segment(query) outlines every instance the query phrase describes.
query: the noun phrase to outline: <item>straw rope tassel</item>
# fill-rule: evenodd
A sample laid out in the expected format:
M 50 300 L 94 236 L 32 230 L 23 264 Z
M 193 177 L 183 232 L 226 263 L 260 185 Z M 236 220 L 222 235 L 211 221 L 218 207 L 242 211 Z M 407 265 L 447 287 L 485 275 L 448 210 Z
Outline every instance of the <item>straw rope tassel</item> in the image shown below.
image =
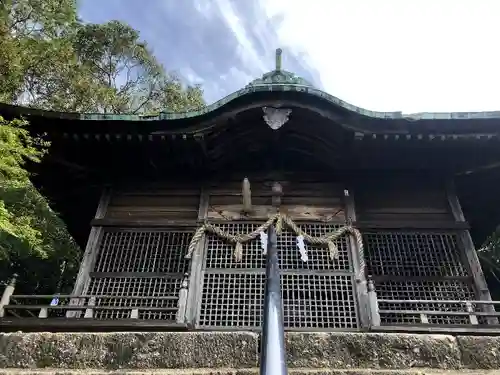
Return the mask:
M 235 246 L 234 253 L 235 261 L 237 262 L 241 262 L 243 257 L 243 247 L 241 242 L 237 242 Z
M 329 254 L 330 260 L 336 260 L 339 258 L 339 254 L 337 245 L 332 241 L 329 241 L 328 244 Z

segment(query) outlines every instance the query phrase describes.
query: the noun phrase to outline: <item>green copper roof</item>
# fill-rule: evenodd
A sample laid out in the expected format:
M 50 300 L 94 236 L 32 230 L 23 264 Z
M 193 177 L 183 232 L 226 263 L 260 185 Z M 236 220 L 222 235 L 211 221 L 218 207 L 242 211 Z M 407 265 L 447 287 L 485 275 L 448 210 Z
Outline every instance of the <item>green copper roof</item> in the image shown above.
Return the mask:
M 92 113 L 61 113 L 48 111 L 24 109 L 28 112 L 36 113 L 41 116 L 78 119 L 85 120 L 140 121 L 175 120 L 192 118 L 210 113 L 241 97 L 260 92 L 295 92 L 313 97 L 367 118 L 411 121 L 428 120 L 466 120 L 489 119 L 500 119 L 500 111 L 476 112 L 417 113 L 413 114 L 404 114 L 399 111 L 383 112 L 368 110 L 348 103 L 315 87 L 305 79 L 282 69 L 282 50 L 277 48 L 275 69 L 256 79 L 238 91 L 234 92 L 219 100 L 198 110 L 176 113 L 165 111 L 152 114 L 114 114 Z
M 268 85 L 273 84 L 278 84 L 297 85 L 313 87 L 310 83 L 303 78 L 295 75 L 295 74 L 287 71 L 281 70 L 279 71 L 276 70 L 266 73 L 260 78 L 256 79 L 246 86 Z

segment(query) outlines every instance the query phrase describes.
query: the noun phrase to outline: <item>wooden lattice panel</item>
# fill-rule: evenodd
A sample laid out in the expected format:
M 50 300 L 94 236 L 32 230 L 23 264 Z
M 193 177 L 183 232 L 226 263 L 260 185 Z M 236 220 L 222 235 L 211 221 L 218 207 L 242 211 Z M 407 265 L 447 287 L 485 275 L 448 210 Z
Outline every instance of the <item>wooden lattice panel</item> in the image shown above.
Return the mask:
M 284 328 L 341 329 L 355 329 L 358 325 L 355 296 L 353 292 L 353 284 L 352 279 L 349 275 L 282 273 L 281 279 Z M 199 326 L 206 327 L 256 328 L 261 326 L 262 322 L 265 276 L 263 272 L 245 272 L 241 273 L 205 273 L 199 322 Z
M 459 241 L 457 234 L 452 232 L 398 231 L 373 231 L 364 233 L 365 253 L 367 260 L 367 273 L 374 278 L 378 298 L 382 300 L 401 300 L 409 302 L 398 303 L 382 302 L 378 305 L 381 310 L 391 310 L 395 313 L 385 313 L 381 315 L 382 324 L 411 324 L 420 323 L 421 319 L 420 314 L 403 314 L 396 311 L 465 311 L 465 304 L 416 303 L 415 300 L 446 301 L 456 300 L 465 301 L 475 299 L 472 284 L 472 280 L 460 254 Z M 443 314 L 429 315 L 427 320 L 432 324 L 468 324 L 467 317 L 463 317 Z
M 278 237 L 278 247 L 280 264 L 285 328 L 356 329 L 358 321 L 353 280 L 353 268 L 347 238 L 343 237 L 338 241 L 339 259 L 331 261 L 326 247 L 307 245 L 309 261 L 303 263 L 296 245 L 296 235 L 287 230 Z M 208 236 L 203 272 L 203 282 L 198 321 L 200 327 L 215 327 L 256 328 L 261 326 L 261 321 L 265 274 L 265 260 L 259 239 L 244 244 L 242 262 L 234 261 L 234 245 L 225 242 L 214 236 Z M 301 229 L 314 236 L 319 236 L 336 229 L 339 225 L 327 224 L 301 225 Z M 257 228 L 258 224 L 241 223 L 221 224 L 223 230 L 233 233 L 249 232 Z
M 287 229 L 278 237 L 279 262 L 281 271 L 305 270 L 314 271 L 352 271 L 352 265 L 350 259 L 347 237 L 343 235 L 337 242 L 339 257 L 335 261 L 330 260 L 327 246 L 313 245 L 307 244 L 309 262 L 302 262 L 296 243 L 296 235 Z M 243 244 L 243 254 L 241 262 L 236 261 L 234 255 L 234 245 L 214 235 L 209 234 L 205 263 L 206 269 L 240 269 L 244 268 L 265 270 L 265 259 L 259 238 Z M 302 229 L 314 236 L 322 236 L 337 229 L 340 225 L 311 224 L 313 225 L 298 225 Z M 221 224 L 222 229 L 232 234 L 251 232 L 259 226 L 256 224 L 238 223 Z
M 399 303 L 381 302 L 378 307 L 382 310 L 391 310 L 395 312 L 382 314 L 381 319 L 383 324 L 417 324 L 421 323 L 421 317 L 419 313 L 411 314 L 401 314 L 396 311 L 411 311 L 461 312 L 466 312 L 464 304 L 449 303 L 429 302 L 424 303 L 412 302 L 417 300 L 456 301 L 460 301 L 475 300 L 471 284 L 465 281 L 457 280 L 442 280 L 424 281 L 426 280 L 414 281 L 409 280 L 407 281 L 380 281 L 376 283 L 377 295 L 379 299 L 407 300 L 409 302 Z M 426 314 L 430 324 L 469 324 L 468 317 L 442 314 Z
M 188 269 L 188 262 L 184 258 L 192 235 L 191 231 L 174 231 L 126 229 L 105 230 L 101 240 L 98 255 L 93 269 L 91 273 L 87 294 L 93 296 L 108 296 L 104 298 L 95 298 L 95 307 L 130 307 L 130 309 L 140 307 L 139 319 L 148 319 L 175 320 L 179 292 L 183 275 Z M 95 318 L 100 319 L 117 319 L 130 317 L 130 310 L 102 310 L 96 309 Z M 167 311 L 148 311 L 148 308 L 165 308 Z
M 109 230 L 105 231 L 102 237 L 98 254 L 93 272 L 110 273 L 174 273 L 181 274 L 186 271 L 188 262 L 183 258 L 192 236 L 191 231 L 134 230 Z
M 468 276 L 468 272 L 462 261 L 458 244 L 458 236 L 454 233 L 447 232 L 389 231 L 377 231 L 371 232 L 365 231 L 363 235 L 367 260 L 367 273 L 375 276 L 379 275 L 413 277 L 455 277 Z
M 175 321 L 178 303 L 177 299 L 167 297 L 177 297 L 181 286 L 181 278 L 167 276 L 161 277 L 140 277 L 140 275 L 134 277 L 96 277 L 91 279 L 88 291 L 88 295 L 102 296 L 108 296 L 105 298 L 95 298 L 95 302 L 96 310 L 94 314 L 94 318 L 99 319 L 125 319 L 131 317 L 131 309 L 141 307 L 138 319 L 150 319 L 171 321 Z M 99 307 L 123 307 L 128 309 L 118 310 L 99 310 Z M 165 308 L 165 311 L 156 311 L 148 310 L 148 308 Z M 141 298 L 145 296 L 149 298 Z

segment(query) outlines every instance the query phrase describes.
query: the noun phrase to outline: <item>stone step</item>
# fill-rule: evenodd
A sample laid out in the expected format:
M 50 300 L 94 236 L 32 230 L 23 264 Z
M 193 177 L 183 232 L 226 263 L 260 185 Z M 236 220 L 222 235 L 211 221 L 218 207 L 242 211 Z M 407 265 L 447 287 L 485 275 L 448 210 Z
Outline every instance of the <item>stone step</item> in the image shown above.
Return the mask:
M 177 369 L 165 370 L 129 370 L 125 369 L 108 371 L 92 369 L 82 370 L 38 369 L 31 370 L 21 369 L 0 369 L 0 375 L 100 375 L 258 375 L 260 371 L 256 368 L 250 369 L 185 369 L 181 370 Z M 288 373 L 291 375 L 500 375 L 500 370 L 445 370 L 427 369 L 426 368 L 415 370 L 394 370 L 354 369 L 290 369 Z
M 124 368 L 132 370 L 181 369 L 206 368 L 212 369 L 229 368 L 234 369 L 257 368 L 260 342 L 258 334 L 249 332 L 171 332 L 149 333 L 21 333 L 0 333 L 0 368 L 35 369 L 49 368 L 78 370 L 95 369 L 112 370 Z M 416 369 L 421 368 L 446 370 L 463 369 L 500 369 L 500 337 L 461 336 L 389 333 L 294 333 L 286 333 L 285 340 L 289 368 L 326 369 L 347 369 L 351 368 L 378 369 Z

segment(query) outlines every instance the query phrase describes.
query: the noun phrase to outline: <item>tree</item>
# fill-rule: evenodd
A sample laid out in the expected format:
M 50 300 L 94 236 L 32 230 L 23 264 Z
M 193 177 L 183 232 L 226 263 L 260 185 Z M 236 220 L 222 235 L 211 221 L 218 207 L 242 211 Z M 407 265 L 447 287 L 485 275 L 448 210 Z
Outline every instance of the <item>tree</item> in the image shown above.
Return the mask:
M 41 97 L 50 95 L 50 88 L 56 86 L 53 82 L 59 70 L 68 60 L 72 55 L 71 46 L 68 37 L 76 25 L 76 5 L 75 0 L 2 0 L 0 8 L 0 71 L 2 72 L 0 84 L 0 100 L 6 102 L 28 104 L 35 102 Z
M 128 113 L 149 113 L 163 110 L 178 111 L 197 109 L 204 105 L 201 87 L 185 87 L 175 75 L 167 74 L 163 66 L 158 62 L 145 42 L 141 41 L 137 31 L 123 22 L 113 21 L 102 24 L 85 24 L 76 18 L 76 0 L 3 0 L 0 9 L 0 101 L 59 111 L 79 112 Z
M 61 35 L 68 28 L 72 27 L 77 19 L 76 0 L 2 0 L 2 6 L 0 9 L 0 19 L 8 34 L 17 38 L 34 37 L 52 38 Z
M 39 163 L 50 145 L 40 137 L 31 137 L 25 121 L 16 120 L 9 122 L 0 117 L 0 266 L 0 275 L 3 280 L 15 273 L 21 274 L 21 286 L 32 292 L 36 290 L 54 291 L 61 278 L 63 263 L 65 270 L 75 271 L 80 252 L 78 247 L 67 231 L 65 225 L 50 208 L 47 201 L 43 198 L 31 183 L 26 168 L 26 162 Z
M 196 110 L 204 107 L 205 103 L 203 99 L 203 91 L 199 85 L 193 86 L 189 86 L 184 89 L 181 80 L 173 74 L 161 81 L 158 97 L 151 101 L 147 107 L 147 111 L 156 112 L 166 110 L 169 112 L 178 112 Z
M 36 107 L 69 112 L 88 112 L 118 114 L 128 113 L 132 114 L 158 112 L 164 110 L 179 112 L 198 109 L 204 106 L 203 92 L 199 86 L 185 86 L 179 78 L 173 74 L 167 74 L 162 66 L 155 58 L 146 43 L 140 41 L 138 32 L 127 25 L 118 21 L 112 21 L 104 24 L 93 24 L 79 25 L 70 40 L 73 55 L 65 58 L 66 63 L 58 66 L 57 73 L 51 80 L 51 85 L 42 85 L 45 91 L 38 89 L 35 95 L 30 95 L 31 103 Z M 45 80 L 50 74 L 44 74 Z M 61 50 L 68 46 L 60 46 Z
M 139 33 L 128 25 L 118 21 L 113 21 L 103 24 L 87 24 L 79 26 L 75 36 L 73 45 L 80 69 L 84 72 L 81 77 L 87 77 L 88 84 L 93 86 L 93 91 L 81 90 L 75 94 L 75 103 L 86 103 L 85 111 L 108 113 L 139 113 L 160 111 L 166 108 L 170 111 L 180 111 L 198 109 L 204 105 L 202 90 L 198 87 L 184 87 L 179 79 L 171 74 L 167 74 L 162 66 L 156 59 L 146 43 L 139 40 Z
M 137 113 L 150 113 L 164 110 L 179 111 L 198 109 L 204 105 L 201 87 L 185 86 L 179 78 L 166 72 L 136 30 L 121 22 L 115 21 L 102 24 L 85 24 L 77 19 L 76 0 L 0 0 L 0 101 L 50 110 L 74 112 Z M 30 136 L 26 121 L 18 120 L 8 122 L 0 118 L 0 280 L 8 278 L 15 272 L 21 275 L 17 290 L 27 293 L 52 293 L 71 281 L 76 273 L 81 252 L 58 216 L 30 182 L 28 163 L 38 163 L 49 150 L 49 146 L 42 138 Z
M 0 187 L 2 195 L 2 200 L 0 200 L 0 231 L 5 234 L 28 243 L 30 247 L 36 251 L 44 252 L 40 246 L 42 242 L 40 233 L 30 226 L 30 218 L 24 215 L 17 216 L 6 207 L 6 195 L 10 192 L 25 188 L 29 183 L 29 175 L 24 166 L 27 160 L 34 162 L 40 162 L 41 158 L 45 152 L 48 145 L 38 138 L 32 138 L 26 128 L 26 122 L 17 120 L 10 122 L 5 121 L 0 116 Z M 0 259 L 7 256 L 7 250 L 0 245 Z
M 477 251 L 482 267 L 488 282 L 493 299 L 498 300 L 500 297 L 500 292 L 497 287 L 495 288 L 491 288 L 492 285 L 499 286 L 500 284 L 500 225 L 486 240 L 483 244 Z

